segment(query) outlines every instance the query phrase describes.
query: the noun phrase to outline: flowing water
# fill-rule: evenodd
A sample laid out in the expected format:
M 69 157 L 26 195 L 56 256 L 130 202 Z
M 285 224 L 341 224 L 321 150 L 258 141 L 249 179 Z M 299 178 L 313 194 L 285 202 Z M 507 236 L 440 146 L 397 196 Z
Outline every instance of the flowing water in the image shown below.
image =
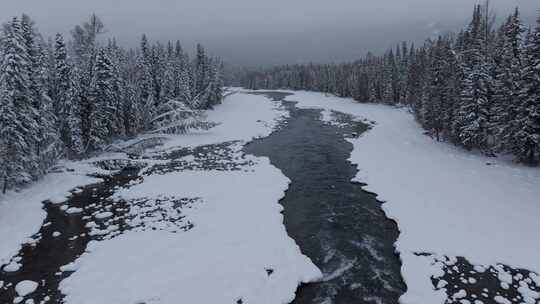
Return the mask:
M 355 136 L 367 130 L 367 125 L 355 122 L 345 114 L 334 113 L 341 124 L 339 126 L 327 124 L 320 120 L 321 110 L 305 109 L 297 109 L 292 102 L 284 102 L 291 115 L 281 128 L 270 136 L 253 142 L 245 147 L 245 153 L 269 157 L 273 165 L 279 168 L 292 181 L 285 196 L 280 202 L 284 207 L 285 225 L 289 234 L 297 243 L 305 255 L 309 256 L 325 275 L 322 282 L 301 286 L 297 293 L 296 304 L 310 303 L 397 303 L 399 297 L 407 289 L 400 275 L 401 263 L 393 248 L 399 232 L 395 222 L 387 218 L 381 208 L 381 204 L 374 195 L 362 190 L 362 185 L 351 181 L 358 171 L 348 160 L 353 147 L 345 138 Z M 287 94 L 268 92 L 268 96 L 281 101 Z
M 89 241 L 101 238 L 89 235 L 90 230 L 86 225 L 93 213 L 97 210 L 108 210 L 117 217 L 126 212 L 124 204 L 107 199 L 114 191 L 116 187 L 120 187 L 137 178 L 138 168 L 129 167 L 112 176 L 103 176 L 104 181 L 96 184 L 87 186 L 76 192 L 63 204 L 53 204 L 49 202 L 44 202 L 44 208 L 47 213 L 45 223 L 34 237 L 35 241 L 24 245 L 16 258 L 22 266 L 17 272 L 0 271 L 0 281 L 5 282 L 0 290 L 0 303 L 12 303 L 16 297 L 15 285 L 22 280 L 31 280 L 36 282 L 40 285 L 33 294 L 25 298 L 25 300 L 31 299 L 35 304 L 45 300 L 49 303 L 60 303 L 63 297 L 58 288 L 60 281 L 70 275 L 71 271 L 61 271 L 60 267 L 74 261 L 84 252 Z M 75 208 L 80 208 L 81 212 L 71 213 L 66 212 L 62 206 L 67 206 Z M 125 228 L 119 222 L 119 232 Z

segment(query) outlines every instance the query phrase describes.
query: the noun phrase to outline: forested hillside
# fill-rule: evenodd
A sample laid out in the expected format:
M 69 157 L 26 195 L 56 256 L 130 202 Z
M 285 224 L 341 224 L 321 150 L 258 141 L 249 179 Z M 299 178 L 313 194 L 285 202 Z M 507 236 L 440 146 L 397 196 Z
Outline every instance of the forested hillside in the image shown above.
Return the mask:
M 405 42 L 381 56 L 369 55 L 353 63 L 321 65 L 314 64 L 302 65 L 289 65 L 247 72 L 240 76 L 241 84 L 252 89 L 278 89 L 311 90 L 335 94 L 342 97 L 351 97 L 361 102 L 374 102 L 408 106 L 422 126 L 437 140 L 446 140 L 469 149 L 478 149 L 487 154 L 501 153 L 514 155 L 517 161 L 536 166 L 540 161 L 540 16 L 534 28 L 528 28 L 522 23 L 518 9 L 498 26 L 498 22 L 487 4 L 475 7 L 472 19 L 468 27 L 456 34 L 449 34 L 428 40 L 421 46 L 409 45 Z
M 58 33 L 54 39 L 46 39 L 40 35 L 36 26 L 29 16 L 23 15 L 4 24 L 0 42 L 0 172 L 3 191 L 14 186 L 39 178 L 61 157 L 78 158 L 102 149 L 115 139 L 130 137 L 144 131 L 167 132 L 183 132 L 188 128 L 198 126 L 201 111 L 221 102 L 222 88 L 221 63 L 219 59 L 209 57 L 202 46 L 198 45 L 195 59 L 191 60 L 178 41 L 151 44 L 144 34 L 138 49 L 125 49 L 119 46 L 115 39 L 104 40 L 105 26 L 95 14 L 86 22 L 73 28 L 69 40 Z

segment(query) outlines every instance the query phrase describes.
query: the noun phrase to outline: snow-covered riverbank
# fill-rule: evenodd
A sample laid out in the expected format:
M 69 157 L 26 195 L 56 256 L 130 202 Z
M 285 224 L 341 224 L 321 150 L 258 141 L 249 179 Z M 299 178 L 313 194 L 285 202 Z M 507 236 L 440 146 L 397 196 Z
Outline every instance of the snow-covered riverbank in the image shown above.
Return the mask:
M 303 254 L 295 243 L 287 234 L 283 224 L 282 207 L 278 202 L 287 188 L 289 180 L 265 158 L 244 155 L 240 148 L 252 139 L 269 135 L 288 112 L 283 110 L 278 102 L 272 102 L 263 96 L 236 94 L 227 97 L 223 104 L 208 112 L 208 120 L 219 123 L 214 129 L 178 136 L 167 136 L 163 145 L 150 150 L 141 161 L 149 165 L 139 179 L 125 188 L 117 189 L 109 199 L 124 201 L 130 207 L 126 215 L 114 215 L 106 209 L 88 218 L 89 235 L 105 235 L 105 241 L 90 241 L 85 253 L 72 264 L 62 267 L 62 271 L 76 271 L 59 285 L 67 303 L 173 303 L 179 301 L 193 303 L 288 303 L 294 299 L 299 283 L 315 281 L 322 276 L 318 268 Z M 207 145 L 212 151 L 210 157 L 197 153 L 176 158 L 171 156 L 178 151 Z M 43 219 L 42 215 L 33 219 L 33 228 L 26 229 L 20 242 L 37 231 Z M 117 221 L 123 221 L 129 228 L 119 235 L 115 231 Z M 213 149 L 211 145 L 226 143 L 227 149 Z M 37 209 L 44 197 L 35 197 Z M 104 223 L 111 229 L 100 230 L 99 226 Z M 216 168 L 205 168 L 205 163 L 212 163 Z M 13 253 L 6 250 L 6 256 L 11 257 Z
M 396 245 L 403 262 L 402 273 L 408 286 L 408 292 L 400 298 L 402 303 L 444 303 L 446 296 L 443 288 L 436 292 L 429 277 L 442 275 L 442 263 L 435 263 L 433 257 L 419 256 L 414 253 L 430 253 L 437 257 L 448 256 L 452 259 L 457 256 L 463 256 L 475 265 L 494 265 L 501 263 L 538 272 L 540 267 L 538 234 L 540 230 L 540 170 L 516 165 L 507 161 L 476 155 L 445 143 L 438 143 L 423 134 L 422 130 L 406 110 L 382 105 L 370 104 L 361 104 L 355 101 L 311 92 L 292 92 L 286 100 L 297 101 L 298 107 L 319 108 L 352 114 L 359 118 L 375 121 L 374 128 L 358 139 L 350 140 L 355 147 L 350 160 L 358 165 L 360 171 L 355 180 L 367 183 L 366 189 L 378 194 L 379 199 L 386 202 L 383 207 L 389 217 L 397 220 L 401 233 Z M 539 278 L 533 274 L 531 280 Z M 529 290 L 523 287 L 523 294 Z M 331 115 L 323 115 L 327 120 Z
M 60 287 L 67 303 L 171 303 L 180 301 L 194 303 L 288 303 L 293 300 L 298 284 L 321 279 L 321 273 L 301 251 L 285 230 L 279 200 L 287 189 L 289 180 L 265 158 L 244 155 L 241 147 L 255 138 L 269 136 L 288 112 L 262 95 L 238 93 L 227 97 L 224 103 L 208 113 L 208 120 L 219 123 L 214 129 L 178 136 L 163 136 L 164 144 L 145 153 L 143 158 L 129 160 L 145 166 L 140 177 L 103 199 L 125 204 L 126 214 L 115 214 L 106 208 L 94 211 L 98 206 L 89 206 L 86 218 L 89 235 L 105 237 L 90 242 L 85 253 L 73 263 L 58 271 L 76 271 L 61 282 Z M 336 124 L 331 111 L 347 113 L 372 125 L 372 129 L 355 139 L 349 139 L 354 147 L 350 159 L 360 170 L 354 180 L 366 183 L 366 189 L 378 194 L 387 215 L 398 222 L 400 233 L 396 246 L 403 263 L 402 274 L 409 290 L 399 299 L 403 304 L 443 303 L 453 296 L 452 303 L 471 298 L 464 289 L 448 296 L 442 278 L 457 261 L 455 257 L 463 257 L 473 264 L 477 275 L 492 266 L 496 268 L 492 275 L 498 278 L 503 289 L 514 288 L 523 301 L 533 303 L 540 297 L 540 291 L 531 290 L 531 283 L 540 286 L 537 234 L 540 230 L 540 170 L 516 165 L 505 160 L 476 155 L 445 143 L 438 143 L 427 137 L 406 110 L 382 105 L 356 103 L 352 100 L 308 92 L 291 92 L 286 100 L 297 101 L 300 108 L 323 108 L 322 120 Z M 0 265 L 10 262 L 10 271 L 22 267 L 14 257 L 23 243 L 40 241 L 28 239 L 38 231 L 46 215 L 41 202 L 47 199 L 62 204 L 70 195 L 71 189 L 100 181 L 85 174 L 110 172 L 96 167 L 95 161 L 111 159 L 128 160 L 125 153 L 110 153 L 87 161 L 61 163 L 62 172 L 51 174 L 41 181 L 19 193 L 11 192 L 0 200 Z M 502 294 L 478 295 L 479 303 L 511 303 Z M 509 273 L 501 264 L 533 271 L 525 277 Z M 461 281 L 472 286 L 479 281 L 464 273 Z M 65 212 L 71 210 L 68 202 L 63 204 Z M 0 281 L 0 289 L 9 287 Z
M 67 295 L 66 302 L 79 304 L 101 302 L 128 303 L 141 302 L 172 303 L 177 301 L 195 303 L 287 303 L 293 300 L 298 284 L 318 279 L 321 274 L 308 258 L 303 256 L 293 240 L 288 237 L 283 225 L 282 208 L 278 203 L 288 185 L 288 179 L 264 158 L 242 156 L 239 147 L 253 138 L 269 135 L 278 121 L 286 113 L 262 96 L 239 94 L 228 97 L 225 102 L 208 114 L 210 120 L 221 124 L 208 132 L 195 133 L 175 138 L 153 152 L 154 155 L 173 152 L 179 146 L 183 147 L 213 144 L 231 140 L 238 141 L 238 149 L 233 148 L 232 155 L 226 155 L 230 161 L 239 165 L 239 170 L 229 171 L 203 170 L 185 170 L 165 173 L 157 172 L 143 178 L 142 182 L 130 188 L 121 190 L 114 196 L 128 201 L 142 199 L 170 201 L 174 198 L 199 198 L 198 202 L 191 207 L 182 209 L 183 215 L 195 227 L 187 232 L 174 233 L 160 229 L 141 232 L 128 232 L 114 239 L 91 244 L 89 252 L 83 255 L 75 264 L 77 271 L 61 284 L 61 290 Z M 197 159 L 187 156 L 187 162 L 197 163 Z
M 37 233 L 46 216 L 46 212 L 42 208 L 42 201 L 49 200 L 56 202 L 60 202 L 65 200 L 71 195 L 70 191 L 77 187 L 99 182 L 100 179 L 87 176 L 87 174 L 100 172 L 100 170 L 86 161 L 84 162 L 62 162 L 58 164 L 59 172 L 50 173 L 41 180 L 20 192 L 10 191 L 4 195 L 0 195 L 0 265 L 6 264 L 10 261 L 11 257 L 18 253 L 22 243 L 33 242 L 30 236 Z

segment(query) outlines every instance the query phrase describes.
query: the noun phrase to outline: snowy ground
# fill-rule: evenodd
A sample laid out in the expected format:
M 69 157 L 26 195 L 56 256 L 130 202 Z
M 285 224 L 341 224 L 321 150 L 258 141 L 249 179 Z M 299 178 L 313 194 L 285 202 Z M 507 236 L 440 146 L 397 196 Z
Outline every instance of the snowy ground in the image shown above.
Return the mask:
M 97 236 L 80 258 L 59 270 L 73 273 L 59 285 L 67 303 L 290 303 L 299 283 L 321 279 L 321 273 L 286 234 L 278 201 L 287 189 L 288 179 L 266 159 L 242 154 L 241 146 L 254 138 L 268 136 L 287 112 L 261 95 L 233 94 L 207 115 L 209 120 L 221 124 L 208 131 L 195 132 L 182 136 L 164 136 L 156 139 L 164 144 L 146 152 L 139 162 L 146 167 L 135 180 L 105 199 L 125 204 L 125 214 L 118 215 L 106 208 L 92 211 L 100 206 L 87 206 L 93 213 L 85 219 L 91 236 Z M 475 155 L 444 143 L 438 143 L 427 137 L 406 110 L 380 105 L 360 104 L 351 100 L 305 92 L 293 92 L 287 99 L 298 102 L 299 107 L 324 109 L 322 118 L 333 124 L 331 110 L 347 113 L 374 125 L 372 129 L 357 139 L 350 139 L 354 147 L 350 160 L 361 169 L 355 180 L 367 183 L 366 189 L 378 194 L 387 215 L 397 221 L 401 232 L 396 247 L 403 262 L 402 273 L 408 287 L 408 292 L 401 297 L 401 304 L 445 303 L 451 290 L 451 303 L 538 303 L 540 294 L 532 285 L 540 286 L 540 267 L 538 234 L 540 230 L 540 170 L 518 166 L 506 161 Z M 0 198 L 0 263 L 4 271 L 16 271 L 20 266 L 15 255 L 23 243 L 39 242 L 39 237 L 32 238 L 43 223 L 42 201 L 47 200 L 60 204 L 68 199 L 75 188 L 99 182 L 88 173 L 112 173 L 95 166 L 98 161 L 116 159 L 129 161 L 124 153 L 110 153 L 100 157 L 82 162 L 66 162 L 59 165 L 61 169 L 21 192 L 11 192 Z M 454 279 L 475 289 L 484 272 L 494 276 L 503 289 L 516 289 L 515 298 L 481 289 L 476 295 L 454 287 Z M 20 295 L 32 292 L 41 285 L 23 279 L 15 289 Z M 149 135 L 118 145 L 113 150 L 131 149 L 140 140 L 149 141 Z M 64 204 L 65 212 L 76 214 L 81 211 Z M 519 267 L 533 272 L 514 272 Z M 54 232 L 53 237 L 62 237 L 62 232 Z
M 219 123 L 214 129 L 178 136 L 163 136 L 158 139 L 163 144 L 146 152 L 138 159 L 130 159 L 123 153 L 112 153 L 90 161 L 71 164 L 78 166 L 76 170 L 48 176 L 41 182 L 20 193 L 6 196 L 2 206 L 6 211 L 0 215 L 27 216 L 28 220 L 15 227 L 6 227 L 0 220 L 0 236 L 14 234 L 7 247 L 2 243 L 2 264 L 7 264 L 24 241 L 39 229 L 45 215 L 41 208 L 41 201 L 50 199 L 61 204 L 69 195 L 69 189 L 98 181 L 83 174 L 98 170 L 93 164 L 97 160 L 108 160 L 136 162 L 145 167 L 138 178 L 101 200 L 115 202 L 104 204 L 103 211 L 95 204 L 76 209 L 63 204 L 66 213 L 92 212 L 83 218 L 92 238 L 84 254 L 72 263 L 61 267 L 60 272 L 74 272 L 60 283 L 60 291 L 66 295 L 64 302 L 77 304 L 92 303 L 288 303 L 293 300 L 298 285 L 322 278 L 321 272 L 301 251 L 287 234 L 283 224 L 282 207 L 278 203 L 290 181 L 266 159 L 242 154 L 242 146 L 255 138 L 268 136 L 288 113 L 281 108 L 279 102 L 273 102 L 262 96 L 235 94 L 227 97 L 223 104 L 208 112 L 208 120 Z M 32 298 L 31 294 L 40 284 L 17 285 L 18 301 Z M 140 140 L 148 141 L 152 136 L 142 136 L 138 139 L 115 145 L 112 150 L 136 150 Z M 61 237 L 61 232 L 54 232 L 52 237 Z M 13 258 L 11 264 L 17 265 L 18 258 Z
M 148 214 L 157 205 L 168 214 L 175 215 L 178 209 L 173 204 L 174 199 L 197 198 L 190 208 L 182 208 L 183 221 L 194 226 L 186 231 L 180 231 L 167 220 L 158 222 L 150 229 L 129 231 L 115 238 L 99 242 L 92 242 L 87 251 L 73 266 L 77 271 L 61 283 L 61 291 L 67 295 L 65 303 L 173 303 L 177 302 L 200 303 L 288 303 L 294 299 L 295 290 L 299 283 L 317 279 L 321 274 L 306 256 L 302 255 L 293 240 L 288 237 L 282 223 L 281 206 L 277 203 L 288 186 L 288 180 L 265 159 L 247 158 L 250 163 L 233 171 L 199 170 L 159 173 L 145 176 L 142 182 L 126 189 L 121 189 L 115 196 L 130 202 L 142 199 L 152 201 L 140 210 L 131 208 L 131 212 Z
M 494 265 L 493 275 L 498 276 L 504 290 L 511 286 L 519 290 L 522 299 L 507 299 L 498 294 L 494 300 L 499 303 L 521 302 L 534 303 L 540 298 L 540 294 L 532 290 L 531 283 L 540 286 L 540 265 L 538 236 L 540 232 L 540 170 L 516 165 L 507 161 L 476 155 L 445 143 L 438 143 L 423 134 L 422 130 L 406 110 L 382 105 L 360 104 L 352 100 L 308 92 L 293 92 L 286 100 L 298 101 L 298 107 L 324 109 L 323 118 L 330 119 L 329 111 L 337 111 L 354 115 L 360 120 L 374 121 L 373 129 L 357 139 L 351 140 L 355 148 L 350 159 L 360 167 L 356 180 L 367 184 L 366 189 L 378 194 L 379 199 L 386 202 L 383 207 L 387 215 L 398 222 L 400 233 L 396 246 L 403 262 L 402 273 L 408 286 L 408 291 L 399 301 L 406 304 L 429 303 L 444 303 L 447 298 L 445 291 L 445 281 L 441 279 L 436 291 L 430 278 L 436 279 L 444 275 L 444 269 L 458 269 L 456 257 L 464 257 L 475 266 L 470 275 L 481 272 Z M 528 278 L 521 275 L 514 276 L 501 264 L 533 271 Z M 478 298 L 477 303 L 491 303 L 493 299 L 483 299 L 479 293 L 471 298 Z M 453 296 L 455 301 L 466 297 L 461 290 Z M 475 280 L 466 283 L 474 285 Z

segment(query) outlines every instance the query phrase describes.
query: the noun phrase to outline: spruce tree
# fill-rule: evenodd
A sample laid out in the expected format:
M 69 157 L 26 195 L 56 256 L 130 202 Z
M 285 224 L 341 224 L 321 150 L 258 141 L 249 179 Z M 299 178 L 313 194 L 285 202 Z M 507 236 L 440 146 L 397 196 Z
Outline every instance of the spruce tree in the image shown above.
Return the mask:
M 142 107 L 140 102 L 138 99 L 137 90 L 134 86 L 130 84 L 126 84 L 124 90 L 123 96 L 124 96 L 123 110 L 123 114 L 125 126 L 126 135 L 131 137 L 136 135 L 143 130 L 143 126 L 141 108 Z
M 490 62 L 485 52 L 487 43 L 485 34 L 483 20 L 482 9 L 479 5 L 475 10 L 472 21 L 468 30 L 468 37 L 463 55 L 465 67 L 463 70 L 464 73 L 461 85 L 461 95 L 458 101 L 453 126 L 453 131 L 459 143 L 468 149 L 476 148 L 486 151 L 490 148 L 489 143 L 491 115 L 493 100 L 491 90 L 492 83 Z
M 32 129 L 35 123 L 29 91 L 29 65 L 26 46 L 22 33 L 21 24 L 18 18 L 14 18 L 4 26 L 2 47 L 4 56 L 0 73 L 0 86 L 1 90 L 0 99 L 0 123 L 1 157 L 2 163 L 0 167 L 4 194 L 7 188 L 31 180 L 31 174 L 30 170 L 34 167 L 35 161 L 33 146 L 35 142 L 35 135 Z
M 71 77 L 72 77 L 71 68 L 68 63 L 67 52 L 66 46 L 62 35 L 59 32 L 56 36 L 54 54 L 55 63 L 54 68 L 55 81 L 53 93 L 54 108 L 57 115 L 58 123 L 57 123 L 61 139 L 66 147 L 70 148 L 71 142 L 71 129 L 69 123 L 69 117 L 71 110 L 71 104 L 73 101 L 73 95 L 70 96 L 71 86 L 72 82 Z
M 208 79 L 207 74 L 208 70 L 207 63 L 207 59 L 204 48 L 199 43 L 197 46 L 197 50 L 195 62 L 195 69 L 194 73 L 195 85 L 195 89 L 194 91 L 195 95 L 201 95 L 206 88 Z
M 65 135 L 65 145 L 68 157 L 79 157 L 83 155 L 85 151 L 84 140 L 82 130 L 82 113 L 81 109 L 82 103 L 81 93 L 82 91 L 80 87 L 82 81 L 78 68 L 73 68 L 70 73 L 70 80 L 69 89 L 66 93 L 66 102 L 63 108 L 62 106 L 66 121 L 65 123 L 67 131 Z
M 112 133 L 114 129 L 112 116 L 115 115 L 115 110 L 116 96 L 114 90 L 114 81 L 115 79 L 112 64 L 104 49 L 100 49 L 97 56 L 94 71 L 94 76 L 91 87 L 91 104 L 89 120 L 90 122 L 90 136 L 87 145 L 93 150 L 101 149 L 104 145 L 110 141 Z
M 38 163 L 37 170 L 34 177 L 37 178 L 47 173 L 48 168 L 54 164 L 61 153 L 62 148 L 62 144 L 59 138 L 57 124 L 57 117 L 54 110 L 53 103 L 47 92 L 46 75 L 47 75 L 46 56 L 43 49 L 37 46 L 36 59 L 36 71 L 32 74 L 35 78 L 33 82 L 36 86 L 35 90 L 34 107 L 33 112 L 36 114 L 35 121 L 36 126 L 35 131 L 37 140 L 35 144 L 36 154 Z
M 520 98 L 522 103 L 518 117 L 519 121 L 519 130 L 516 134 L 516 145 L 514 150 L 519 159 L 523 162 L 530 164 L 538 164 L 540 161 L 540 16 L 537 20 L 537 25 L 534 31 L 529 34 L 526 41 L 523 58 L 523 71 Z
M 501 27 L 499 41 L 500 39 L 500 46 L 497 55 L 497 60 L 494 83 L 495 93 L 493 132 L 498 138 L 498 150 L 511 151 L 515 145 L 516 134 L 519 130 L 519 123 L 515 118 L 520 114 L 518 109 L 521 107 L 522 102 L 520 97 L 522 73 L 522 43 L 524 30 L 519 17 L 519 12 L 516 8 L 514 15 L 510 16 L 505 24 Z

